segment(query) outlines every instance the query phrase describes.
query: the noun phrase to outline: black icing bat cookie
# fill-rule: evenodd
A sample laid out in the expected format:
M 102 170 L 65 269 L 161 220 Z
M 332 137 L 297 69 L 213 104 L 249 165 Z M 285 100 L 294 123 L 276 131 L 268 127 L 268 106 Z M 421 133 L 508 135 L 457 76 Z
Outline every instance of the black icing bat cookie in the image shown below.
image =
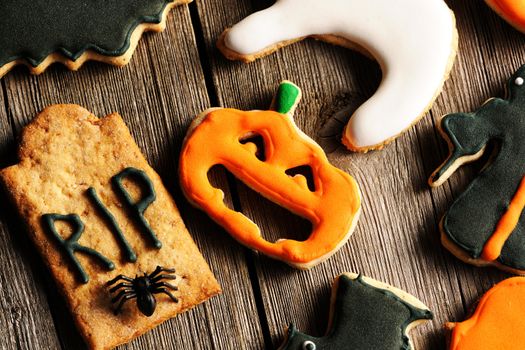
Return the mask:
M 492 265 L 514 273 L 525 274 L 525 218 L 523 214 L 525 203 L 525 66 L 522 66 L 511 78 L 507 85 L 508 99 L 493 98 L 489 100 L 473 113 L 460 113 L 447 115 L 440 121 L 440 131 L 449 144 L 450 154 L 448 158 L 430 178 L 429 183 L 433 186 L 439 186 L 461 165 L 479 159 L 488 149 L 492 151 L 488 164 L 451 206 L 441 221 L 441 235 L 444 246 L 463 261 L 479 266 Z
M 432 315 L 426 306 L 414 297 L 401 290 L 363 276 L 349 273 L 344 273 L 336 278 L 332 291 L 329 328 L 327 334 L 322 337 L 313 337 L 299 332 L 294 326 L 290 325 L 286 340 L 279 350 L 342 350 L 346 349 L 359 350 L 407 350 L 412 348 L 407 333 L 413 326 L 426 320 L 432 319 Z
M 31 73 L 40 74 L 52 63 L 59 62 L 76 71 L 86 60 L 96 60 L 120 66 L 128 63 L 143 32 L 148 31 L 162 31 L 165 27 L 166 16 L 170 9 L 176 5 L 191 2 L 191 0 L 1 0 L 0 4 L 0 78 L 16 65 L 23 64 L 29 67 Z

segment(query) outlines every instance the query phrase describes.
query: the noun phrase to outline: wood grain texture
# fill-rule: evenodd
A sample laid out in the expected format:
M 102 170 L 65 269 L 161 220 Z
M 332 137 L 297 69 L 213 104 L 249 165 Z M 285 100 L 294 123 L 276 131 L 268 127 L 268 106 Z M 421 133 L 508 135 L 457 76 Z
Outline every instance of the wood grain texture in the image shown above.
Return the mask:
M 447 156 L 447 147 L 434 128 L 443 114 L 474 110 L 488 97 L 504 95 L 504 82 L 525 60 L 525 37 L 496 16 L 484 3 L 476 0 L 447 1 L 455 13 L 460 36 L 459 55 L 450 78 L 431 111 L 415 126 L 382 151 L 365 154 L 348 153 L 339 143 L 339 134 L 351 113 L 375 91 L 382 76 L 378 64 L 357 53 L 312 40 L 297 43 L 249 65 L 225 60 L 215 47 L 215 42 L 222 30 L 248 15 L 271 5 L 273 0 L 197 0 L 192 4 L 172 10 L 165 33 L 144 35 L 129 66 L 120 69 L 90 62 L 78 72 L 72 73 L 57 65 L 38 77 L 29 76 L 23 68 L 18 68 L 2 80 L 0 99 L 0 167 L 14 163 L 15 136 L 44 106 L 54 103 L 78 103 L 100 116 L 116 111 L 121 113 L 140 147 L 174 196 L 189 229 L 224 289 L 224 294 L 168 322 L 123 348 L 137 349 L 272 349 L 280 343 L 289 322 L 293 322 L 303 331 L 313 335 L 323 335 L 327 324 L 329 296 L 333 278 L 344 271 L 359 272 L 403 289 L 421 299 L 435 313 L 435 321 L 412 331 L 415 349 L 444 349 L 446 340 L 443 322 L 463 319 L 476 301 L 489 287 L 507 276 L 497 270 L 475 268 L 457 260 L 440 245 L 438 223 L 445 211 L 482 166 L 481 162 L 462 168 L 441 187 L 431 190 L 426 183 L 428 176 Z M 356 178 L 363 192 L 363 214 L 354 234 L 343 248 L 327 262 L 307 272 L 297 270 L 249 251 L 235 242 L 203 213 L 191 207 L 181 196 L 176 173 L 177 160 L 183 136 L 192 118 L 203 109 L 217 105 L 242 109 L 267 109 L 278 84 L 283 79 L 292 80 L 302 88 L 304 95 L 295 117 L 299 127 L 323 146 L 331 162 Z M 14 210 L 3 199 L 0 203 L 0 319 L 0 349 L 78 349 L 84 346 L 71 323 L 71 318 L 47 273 L 31 247 L 26 247 L 22 229 L 13 217 Z M 228 205 L 242 211 L 260 225 L 266 238 L 288 237 L 303 239 L 309 234 L 310 224 L 267 201 L 217 168 L 211 175 L 214 185 L 226 191 Z
M 333 277 L 344 271 L 360 272 L 399 287 L 418 297 L 434 311 L 435 321 L 417 329 L 412 334 L 416 349 L 444 349 L 445 343 L 444 321 L 463 319 L 467 310 L 483 292 L 506 275 L 493 269 L 479 269 L 461 263 L 445 250 L 439 242 L 438 222 L 448 206 L 472 178 L 480 165 L 463 169 L 442 187 L 431 191 L 426 184 L 427 178 L 446 156 L 446 146 L 433 127 L 442 114 L 472 110 L 488 97 L 502 92 L 493 85 L 501 86 L 522 61 L 523 36 L 506 25 L 479 1 L 448 2 L 457 15 L 460 38 L 460 55 L 443 93 L 425 118 L 383 151 L 364 154 L 351 154 L 342 147 L 334 148 L 334 128 L 341 130 L 352 110 L 372 93 L 379 83 L 380 73 L 378 66 L 357 53 L 310 40 L 295 44 L 249 65 L 224 60 L 214 47 L 214 43 L 224 28 L 232 25 L 249 14 L 271 5 L 274 1 L 240 1 L 214 2 L 198 1 L 199 8 L 219 101 L 224 106 L 245 109 L 266 109 L 277 84 L 283 79 L 292 80 L 303 88 L 304 97 L 296 113 L 296 121 L 300 128 L 323 145 L 333 163 L 357 178 L 363 193 L 363 215 L 353 236 L 347 245 L 326 263 L 307 272 L 296 271 L 264 257 L 256 256 L 257 273 L 268 325 L 274 347 L 282 340 L 283 330 L 289 321 L 295 322 L 299 328 L 313 335 L 322 335 L 326 328 L 330 284 Z M 244 213 L 258 223 L 267 236 L 273 239 L 284 236 L 303 237 L 308 234 L 308 225 L 268 203 L 239 183 L 240 204 Z
M 40 77 L 30 76 L 22 69 L 18 69 L 5 78 L 8 111 L 13 116 L 14 132 L 18 133 L 44 106 L 56 103 L 74 103 L 84 106 L 100 117 L 117 110 L 122 115 L 140 148 L 164 180 L 166 186 L 173 194 L 190 231 L 202 251 L 223 288 L 223 294 L 165 323 L 123 348 L 136 349 L 210 349 L 210 343 L 215 348 L 252 349 L 251 345 L 263 342 L 243 250 L 239 250 L 237 245 L 223 233 L 204 215 L 191 208 L 183 199 L 178 187 L 177 162 L 183 136 L 194 115 L 209 105 L 208 97 L 198 55 L 188 7 L 183 6 L 173 10 L 168 19 L 168 28 L 162 34 L 147 34 L 142 40 L 130 64 L 122 69 L 95 63 L 89 63 L 79 71 L 72 73 L 59 66 L 53 67 Z M 49 280 L 46 286 L 60 339 L 64 349 L 77 349 L 85 346 L 79 338 L 60 297 L 53 290 L 53 283 Z M 51 326 L 38 328 L 39 332 L 55 336 L 51 322 Z M 18 278 L 12 273 L 5 273 L 9 283 Z M 41 350 L 56 348 L 52 346 L 40 346 Z M 28 296 L 20 299 L 27 303 L 32 299 Z M 21 257 L 14 256 L 14 261 L 22 261 Z M 13 234 L 23 234 L 18 228 Z M 37 270 L 45 275 L 47 271 Z M 15 148 L 10 140 L 9 146 Z
M 59 341 L 54 329 L 53 319 L 50 312 L 45 294 L 41 285 L 42 281 L 34 267 L 41 263 L 33 247 L 25 248 L 26 240 L 14 233 L 19 229 L 16 225 L 8 224 L 7 218 L 16 216 L 5 199 L 3 189 L 1 189 L 0 212 L 0 317 L 0 349 L 21 349 L 46 348 L 51 349 L 59 347 Z M 1 92 L 0 99 L 0 167 L 5 166 L 13 158 L 14 148 L 13 142 L 14 138 L 4 96 L 5 89 L 3 83 L 0 88 Z

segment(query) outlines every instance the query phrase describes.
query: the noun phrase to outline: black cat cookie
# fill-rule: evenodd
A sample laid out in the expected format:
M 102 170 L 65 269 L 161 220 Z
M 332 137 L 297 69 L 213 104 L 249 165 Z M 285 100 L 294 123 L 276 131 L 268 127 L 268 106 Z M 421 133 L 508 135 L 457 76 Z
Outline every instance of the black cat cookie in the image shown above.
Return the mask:
M 347 349 L 400 350 L 411 350 L 411 342 L 407 334 L 410 329 L 427 320 L 432 319 L 432 314 L 424 304 L 414 297 L 405 292 L 391 286 L 363 276 L 351 273 L 344 273 L 336 278 L 332 290 L 329 327 L 325 336 L 321 337 L 313 337 L 300 332 L 291 324 L 288 330 L 286 339 L 279 350 L 332 350 Z
M 46 108 L 24 130 L 19 151 L 20 163 L 0 171 L 0 178 L 27 228 L 27 233 L 41 255 L 71 311 L 75 323 L 90 349 L 108 349 L 127 342 L 149 330 L 160 323 L 195 306 L 220 292 L 220 287 L 185 227 L 176 205 L 157 174 L 149 165 L 133 140 L 121 117 L 116 113 L 99 119 L 83 108 L 75 105 L 57 105 Z
M 170 9 L 177 5 L 191 2 L 191 0 L 86 0 L 2 0 L 0 6 L 0 78 L 17 65 L 26 65 L 32 74 L 41 74 L 51 63 L 60 62 L 72 70 L 76 70 L 88 60 L 95 60 L 119 66 L 123 66 L 129 62 L 143 32 L 148 31 L 160 32 L 164 29 L 167 15 Z
M 489 150 L 492 152 L 483 170 L 458 197 L 445 214 L 440 224 L 442 242 L 446 248 L 463 261 L 479 266 L 492 265 L 504 270 L 518 274 L 525 274 L 525 218 L 523 214 L 525 201 L 525 66 L 522 66 L 509 80 L 507 86 L 508 95 L 507 99 L 493 98 L 487 101 L 476 112 L 451 114 L 443 117 L 439 124 L 439 130 L 449 145 L 450 153 L 448 158 L 434 173 L 429 180 L 430 186 L 439 186 L 462 165 L 476 160 Z

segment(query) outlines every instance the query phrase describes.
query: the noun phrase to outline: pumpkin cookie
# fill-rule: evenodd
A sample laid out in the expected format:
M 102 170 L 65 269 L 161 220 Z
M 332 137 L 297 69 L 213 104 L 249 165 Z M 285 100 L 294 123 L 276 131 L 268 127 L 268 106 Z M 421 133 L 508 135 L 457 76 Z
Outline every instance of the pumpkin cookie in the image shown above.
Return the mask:
M 525 4 L 523 1 L 511 0 L 485 0 L 488 5 L 499 15 L 518 30 L 525 33 Z
M 339 249 L 348 239 L 353 231 L 360 213 L 361 199 L 358 186 L 352 177 L 329 163 L 321 147 L 296 127 L 292 115 L 301 96 L 300 88 L 289 82 L 283 82 L 280 86 L 271 111 L 245 111 L 223 108 L 208 109 L 198 116 L 191 125 L 184 141 L 179 167 L 181 187 L 185 195 L 192 204 L 204 211 L 241 243 L 257 251 L 301 269 L 307 269 L 325 260 Z M 270 242 L 262 237 L 259 227 L 244 215 L 228 208 L 223 201 L 224 193 L 211 185 L 207 174 L 214 165 L 222 165 L 241 181 L 263 196 L 311 222 L 313 229 L 308 239 L 303 242 L 287 239 Z M 312 175 L 312 184 L 308 183 L 307 178 L 298 170 L 308 168 Z M 264 144 L 261 150 L 251 140 L 255 136 L 261 137 Z
M 449 350 L 492 350 L 496 349 L 513 350 L 521 350 L 525 341 L 525 327 L 523 323 L 523 315 L 525 315 L 525 277 L 514 277 L 502 281 L 488 291 L 479 302 L 475 311 L 469 319 L 458 323 L 448 323 L 446 327 L 452 330 Z

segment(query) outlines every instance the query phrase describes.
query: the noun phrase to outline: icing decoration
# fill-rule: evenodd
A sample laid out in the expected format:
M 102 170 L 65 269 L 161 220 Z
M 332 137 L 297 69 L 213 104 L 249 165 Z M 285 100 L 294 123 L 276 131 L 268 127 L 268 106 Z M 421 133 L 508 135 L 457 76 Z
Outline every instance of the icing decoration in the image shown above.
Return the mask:
M 88 51 L 105 56 L 115 57 L 124 55 L 129 49 L 134 50 L 133 41 L 139 39 L 131 38 L 135 30 L 140 24 L 148 24 L 157 25 L 163 22 L 163 16 L 168 9 L 181 1 L 173 0 L 91 0 L 87 2 L 83 0 L 5 0 L 0 2 L 0 13 L 2 17 L 0 24 L 0 67 L 21 60 L 32 67 L 36 67 L 43 63 L 50 54 L 58 53 L 68 60 L 75 61 Z M 154 28 L 158 31 L 162 28 Z
M 98 259 L 101 264 L 108 270 L 113 270 L 115 267 L 114 263 L 95 250 L 85 246 L 80 245 L 78 241 L 84 231 L 84 225 L 79 216 L 75 214 L 64 215 L 54 214 L 46 214 L 42 216 L 42 221 L 44 229 L 55 237 L 59 244 L 66 254 L 68 258 L 73 264 L 81 282 L 86 284 L 89 280 L 89 277 L 74 254 L 76 252 L 81 252 Z M 63 239 L 61 235 L 57 232 L 55 225 L 55 221 L 61 221 L 69 223 L 73 227 L 73 231 L 71 235 L 68 239 Z
M 316 346 L 314 342 L 310 341 L 304 341 L 302 345 L 302 350 L 316 350 L 317 347 Z
M 343 142 L 349 149 L 364 150 L 380 148 L 412 125 L 428 110 L 438 94 L 452 66 L 457 46 L 457 34 L 453 14 L 443 0 L 401 0 L 394 2 L 387 0 L 278 0 L 269 8 L 251 15 L 223 33 L 218 46 L 228 58 L 250 61 L 270 53 L 287 44 L 295 42 L 307 37 L 312 37 L 347 47 L 364 49 L 379 61 L 383 72 L 383 79 L 376 93 L 354 113 L 344 131 Z
M 450 154 L 448 158 L 432 176 L 430 180 L 431 185 L 440 185 L 462 164 L 479 158 L 487 148 L 488 143 L 497 144 L 491 162 L 456 200 L 445 215 L 442 223 L 444 235 L 471 258 L 495 264 L 501 267 L 519 271 L 525 269 L 525 221 L 522 214 L 525 203 L 525 163 L 520 161 L 525 155 L 525 144 L 522 139 L 525 132 L 525 87 L 520 83 L 525 75 L 525 66 L 522 66 L 508 82 L 509 99 L 494 98 L 486 102 L 480 109 L 472 113 L 462 113 L 447 115 L 441 121 L 440 126 L 442 133 L 450 145 Z
M 144 216 L 144 213 L 147 208 L 156 198 L 156 196 L 153 184 L 145 172 L 135 168 L 129 167 L 112 177 L 111 181 L 115 190 L 125 203 L 143 232 L 152 242 L 157 249 L 161 248 L 162 244 L 157 238 Z M 42 216 L 42 223 L 45 230 L 56 238 L 70 260 L 74 265 L 79 277 L 79 280 L 83 283 L 89 283 L 89 277 L 74 254 L 76 252 L 81 252 L 92 256 L 98 259 L 107 269 L 112 270 L 115 268 L 115 264 L 95 250 L 79 244 L 78 241 L 84 231 L 84 224 L 77 214 L 62 215 L 58 214 L 46 214 Z M 137 259 L 136 254 L 127 241 L 118 223 L 115 218 L 99 198 L 94 188 L 91 187 L 85 192 L 91 202 L 108 224 L 124 252 L 127 260 L 134 263 Z M 134 203 L 130 195 L 122 184 L 122 180 L 129 177 L 138 180 L 142 185 L 143 198 L 136 203 Z M 57 232 L 55 225 L 55 221 L 63 221 L 68 223 L 73 227 L 73 231 L 69 238 L 65 239 Z
M 118 223 L 112 213 L 106 207 L 98 196 L 95 189 L 91 186 L 86 192 L 86 194 L 93 204 L 97 209 L 101 215 L 106 221 L 111 231 L 115 236 L 124 251 L 126 258 L 129 262 L 136 262 L 137 258 L 136 254 L 126 239 Z
M 407 332 L 411 325 L 421 320 L 432 320 L 432 313 L 418 300 L 404 292 L 368 278 L 351 274 L 342 274 L 335 281 L 332 292 L 330 326 L 325 336 L 321 337 L 313 337 L 299 332 L 292 324 L 288 330 L 287 338 L 280 350 L 353 349 L 395 350 L 406 350 L 411 348 Z
M 155 191 L 152 183 L 144 171 L 132 167 L 124 169 L 121 173 L 114 176 L 111 180 L 115 190 L 117 193 L 127 205 L 140 227 L 144 234 L 148 236 L 155 248 L 159 249 L 162 247 L 162 243 L 157 238 L 144 216 L 144 212 L 151 203 L 155 201 L 156 197 Z M 133 200 L 122 184 L 122 180 L 128 177 L 132 177 L 140 181 L 143 185 L 144 197 L 135 204 Z
M 242 244 L 299 268 L 308 268 L 327 258 L 343 245 L 351 234 L 360 212 L 360 195 L 358 185 L 352 177 L 331 165 L 320 147 L 297 128 L 293 121 L 292 114 L 301 97 L 300 88 L 289 82 L 282 82 L 273 104 L 281 113 L 274 111 L 243 111 L 232 109 L 214 109 L 203 112 L 193 123 L 186 137 L 181 154 L 179 168 L 181 186 L 186 197 L 195 205 L 203 210 Z M 265 197 L 310 221 L 313 229 L 308 239 L 301 242 L 288 239 L 269 242 L 262 237 L 258 226 L 241 213 L 229 209 L 223 202 L 224 193 L 211 185 L 207 175 L 210 169 L 220 163 L 241 181 Z M 314 188 L 309 189 L 306 177 L 300 174 L 288 175 L 291 169 L 301 168 L 311 168 Z M 263 138 L 264 151 L 259 154 L 255 143 L 243 141 L 256 134 Z
M 523 344 L 525 344 L 525 327 L 523 321 L 523 315 L 525 315 L 525 278 L 521 277 L 512 277 L 501 282 L 489 290 L 481 299 L 474 313 L 468 320 L 458 323 L 452 323 L 453 329 L 450 346 L 450 350 L 471 350 L 494 349 L 516 350 L 523 349 Z
M 515 0 L 486 0 L 486 3 L 496 12 L 509 23 L 517 29 L 521 31 L 525 31 L 525 4 L 523 1 Z

